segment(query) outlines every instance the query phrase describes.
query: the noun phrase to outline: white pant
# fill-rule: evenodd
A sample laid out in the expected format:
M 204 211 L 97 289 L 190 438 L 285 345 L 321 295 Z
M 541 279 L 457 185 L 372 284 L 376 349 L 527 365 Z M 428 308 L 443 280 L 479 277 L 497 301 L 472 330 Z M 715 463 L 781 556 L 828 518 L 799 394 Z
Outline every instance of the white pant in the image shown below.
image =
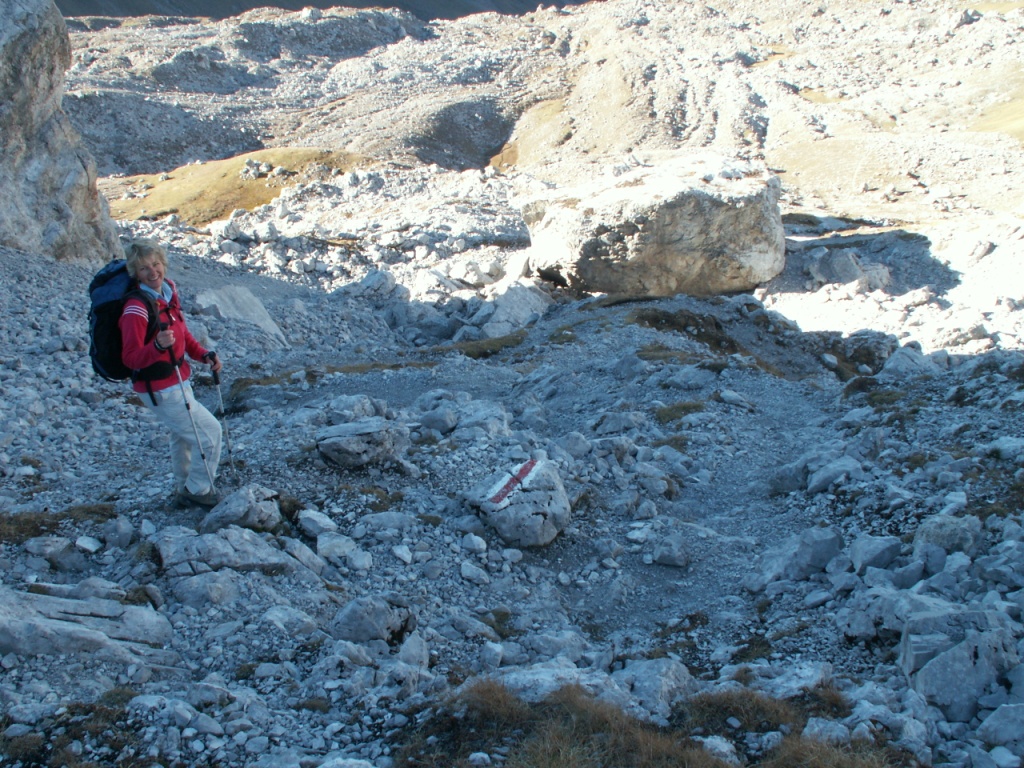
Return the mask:
M 220 459 L 222 430 L 218 420 L 194 397 L 190 383 L 186 381 L 183 386 L 187 393 L 190 410 L 186 408 L 181 386 L 176 385 L 153 393 L 157 403 L 155 407 L 146 392 L 140 398 L 169 434 L 172 466 L 177 491 L 187 490 L 191 493 L 200 495 L 212 492 L 211 475 L 215 480 Z M 205 466 L 200 452 L 197 448 L 196 431 L 199 435 L 206 458 Z

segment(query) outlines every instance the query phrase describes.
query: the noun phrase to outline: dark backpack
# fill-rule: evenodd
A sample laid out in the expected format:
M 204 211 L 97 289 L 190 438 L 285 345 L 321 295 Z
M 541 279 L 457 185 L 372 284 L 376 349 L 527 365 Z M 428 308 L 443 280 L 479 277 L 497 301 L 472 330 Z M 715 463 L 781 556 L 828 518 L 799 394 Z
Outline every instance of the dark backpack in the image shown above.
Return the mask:
M 146 337 L 147 343 L 159 330 L 158 311 L 154 301 L 139 290 L 135 281 L 128 273 L 125 260 L 119 259 L 110 262 L 94 275 L 89 287 L 90 305 L 89 319 L 90 357 L 94 371 L 100 376 L 110 381 L 119 381 L 139 378 L 139 372 L 126 367 L 122 359 L 122 339 L 119 324 L 125 301 L 130 298 L 141 298 L 147 306 L 149 321 Z

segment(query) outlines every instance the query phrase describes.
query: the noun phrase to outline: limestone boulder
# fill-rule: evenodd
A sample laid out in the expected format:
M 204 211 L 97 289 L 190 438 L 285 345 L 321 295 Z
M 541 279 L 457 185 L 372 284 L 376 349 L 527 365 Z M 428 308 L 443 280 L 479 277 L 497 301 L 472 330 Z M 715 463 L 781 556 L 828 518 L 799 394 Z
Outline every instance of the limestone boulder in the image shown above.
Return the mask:
M 988 744 L 1007 747 L 1013 754 L 1019 757 L 1024 756 L 1024 704 L 1002 704 L 991 714 L 985 718 L 978 730 L 978 735 Z
M 978 700 L 999 678 L 1016 665 L 1019 661 L 1012 635 L 1003 629 L 969 636 L 962 642 L 935 657 L 921 668 L 911 679 L 912 687 L 932 705 L 942 710 L 947 720 L 955 722 L 969 722 L 979 710 Z
M 623 669 L 612 672 L 612 679 L 631 694 L 645 710 L 661 717 L 669 717 L 676 702 L 698 692 L 699 685 L 682 663 L 672 658 L 656 659 L 632 660 Z
M 467 494 L 466 499 L 469 506 L 477 510 L 484 521 L 494 528 L 507 545 L 519 547 L 543 546 L 550 543 L 571 522 L 571 505 L 554 462 L 547 460 L 540 461 L 531 459 L 510 472 L 497 472 Z
M 274 491 L 255 484 L 250 484 L 229 495 L 212 509 L 202 520 L 199 527 L 200 534 L 212 533 L 232 525 L 257 531 L 273 531 L 283 524 L 284 519 L 280 510 L 278 493 Z
M 196 296 L 195 305 L 200 313 L 221 319 L 237 320 L 255 325 L 282 346 L 288 346 L 284 333 L 268 312 L 262 302 L 245 287 L 237 286 L 223 286 L 202 291 Z
M 225 569 L 230 569 L 241 573 L 255 571 L 270 575 L 296 572 L 299 562 L 272 546 L 254 531 L 232 525 L 212 533 L 200 534 L 193 530 L 182 526 L 172 526 L 161 530 L 151 539 L 157 550 L 160 565 L 169 576 L 186 578 L 194 575 Z
M 362 596 L 354 599 L 340 609 L 331 624 L 329 630 L 333 637 L 355 643 L 365 643 L 376 640 L 383 640 L 389 643 L 400 642 L 403 637 L 417 626 L 415 616 L 407 607 L 394 604 L 381 597 L 375 596 Z
M 182 603 L 197 609 L 205 608 L 211 605 L 230 605 L 239 599 L 241 592 L 241 577 L 231 569 L 196 574 L 177 580 L 172 586 L 174 596 Z
M 541 275 L 581 291 L 652 296 L 664 296 L 682 293 L 705 296 L 749 290 L 781 273 L 784 265 L 784 234 L 779 207 L 780 182 L 762 166 L 711 157 L 695 158 L 689 155 L 670 155 L 619 174 L 591 180 L 578 187 L 549 189 L 524 202 L 521 208 L 531 236 L 530 267 Z
M 82 258 L 106 261 L 122 254 L 105 199 L 98 193 L 96 164 L 61 108 L 65 73 L 71 62 L 71 47 L 65 21 L 52 0 L 0 0 L 0 187 L 6 191 L 0 203 L 0 244 L 14 249 L 45 254 L 64 260 Z
M 937 514 L 929 517 L 924 520 L 915 534 L 914 543 L 915 550 L 931 543 L 941 548 L 946 552 L 964 552 L 970 556 L 976 554 L 983 541 L 983 532 L 981 520 L 974 516 L 959 517 L 946 514 Z
M 354 468 L 372 464 L 386 463 L 397 460 L 409 445 L 409 429 L 402 423 L 376 416 L 344 424 L 330 426 L 318 431 L 315 437 L 317 447 L 321 454 L 335 464 L 344 468 Z
M 481 336 L 485 338 L 496 338 L 513 333 L 543 315 L 553 303 L 553 298 L 529 281 L 517 280 L 508 285 L 499 293 L 495 293 L 490 303 L 483 305 L 487 311 L 486 318 L 480 325 Z
M 823 570 L 830 560 L 840 553 L 843 545 L 842 536 L 837 529 L 829 527 L 812 527 L 792 536 L 764 553 L 759 560 L 755 571 L 746 581 L 747 588 L 754 592 L 760 592 L 770 583 L 781 580 L 803 580 Z
M 169 620 L 150 607 L 126 605 L 118 601 L 100 598 L 74 599 L 21 592 L 0 586 L 0 655 L 12 653 L 26 656 L 83 653 L 106 659 L 114 659 L 132 662 L 142 657 L 167 662 L 171 658 L 155 654 L 151 649 L 161 649 L 171 640 L 172 630 Z

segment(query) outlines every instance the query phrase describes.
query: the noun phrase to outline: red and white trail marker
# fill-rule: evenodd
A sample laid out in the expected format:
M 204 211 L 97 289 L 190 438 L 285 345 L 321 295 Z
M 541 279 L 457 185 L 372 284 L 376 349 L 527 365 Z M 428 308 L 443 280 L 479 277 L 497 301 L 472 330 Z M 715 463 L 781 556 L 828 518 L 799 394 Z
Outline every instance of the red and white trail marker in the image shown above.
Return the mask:
M 531 475 L 537 467 L 536 459 L 530 459 L 518 467 L 515 472 L 499 481 L 488 493 L 486 499 L 489 504 L 500 505 L 506 504 L 510 495 L 520 486 L 526 486 Z

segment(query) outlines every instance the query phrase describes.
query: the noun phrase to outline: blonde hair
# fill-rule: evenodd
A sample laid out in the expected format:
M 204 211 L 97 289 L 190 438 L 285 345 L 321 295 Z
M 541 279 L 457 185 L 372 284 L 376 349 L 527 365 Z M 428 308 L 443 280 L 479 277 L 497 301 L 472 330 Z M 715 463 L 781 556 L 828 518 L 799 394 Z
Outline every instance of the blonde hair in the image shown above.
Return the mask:
M 138 267 L 141 261 L 150 257 L 155 257 L 166 268 L 168 264 L 166 249 L 153 239 L 141 238 L 134 241 L 125 249 L 126 259 L 126 269 L 132 278 L 136 277 Z

